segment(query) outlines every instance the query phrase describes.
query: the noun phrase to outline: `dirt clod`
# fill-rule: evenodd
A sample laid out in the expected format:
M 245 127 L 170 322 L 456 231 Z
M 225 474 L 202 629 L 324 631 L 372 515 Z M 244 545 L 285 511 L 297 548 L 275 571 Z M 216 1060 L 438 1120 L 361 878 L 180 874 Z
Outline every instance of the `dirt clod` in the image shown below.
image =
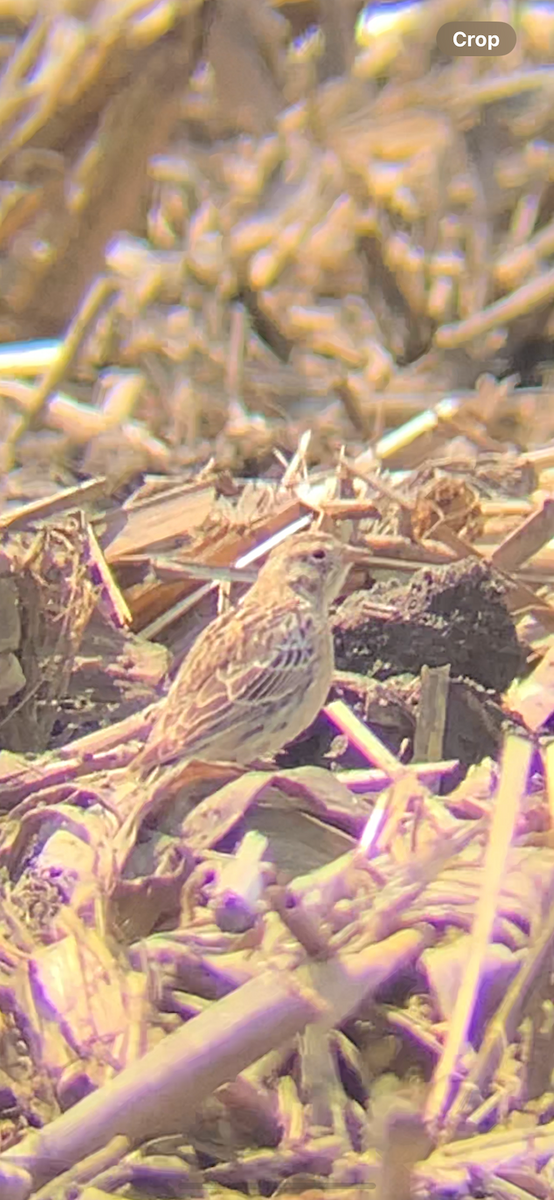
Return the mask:
M 379 600 L 395 607 L 394 615 L 376 616 L 374 609 L 375 591 L 354 593 L 336 611 L 333 622 L 337 669 L 368 674 L 380 679 L 407 672 L 417 675 L 423 665 L 436 666 L 450 663 L 452 676 L 467 677 L 487 688 L 500 692 L 507 688 L 522 666 L 523 654 L 518 642 L 514 625 L 505 603 L 502 585 L 485 563 L 467 559 L 451 566 L 424 569 L 416 574 L 407 588 L 387 585 L 379 588 Z M 372 611 L 368 612 L 370 595 Z

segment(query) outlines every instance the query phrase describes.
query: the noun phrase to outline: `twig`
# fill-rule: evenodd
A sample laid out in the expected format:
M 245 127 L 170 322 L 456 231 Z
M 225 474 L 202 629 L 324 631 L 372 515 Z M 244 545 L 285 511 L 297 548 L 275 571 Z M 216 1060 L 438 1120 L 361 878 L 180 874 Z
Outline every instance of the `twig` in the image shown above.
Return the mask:
M 429 762 L 438 761 L 442 758 L 444 734 L 446 722 L 450 675 L 450 665 L 431 668 L 424 664 L 421 670 L 421 687 L 414 740 L 414 758 L 419 762 Z
M 463 1083 L 450 1115 L 449 1125 L 455 1120 L 462 1120 L 465 1114 L 467 1100 L 471 1097 L 483 1095 L 499 1064 L 507 1044 L 514 1038 L 527 1000 L 552 952 L 554 940 L 554 913 L 552 911 L 539 937 L 530 944 L 521 968 L 511 983 L 488 1027 L 471 1069 Z
M 547 498 L 537 510 L 531 514 L 528 518 L 503 540 L 501 544 L 490 554 L 489 560 L 495 568 L 505 571 L 512 571 L 533 556 L 546 543 L 554 536 L 554 502 L 553 498 Z
M 12 1181 L 3 1179 L 2 1168 L 22 1167 L 29 1172 L 36 1188 L 120 1135 L 129 1138 L 132 1143 L 173 1132 L 183 1133 L 197 1116 L 199 1106 L 205 1098 L 275 1046 L 286 1042 L 313 1021 L 322 1020 L 329 1027 L 343 1019 L 370 993 L 392 975 L 415 960 L 427 943 L 423 931 L 403 931 L 355 956 L 346 954 L 292 973 L 270 970 L 236 989 L 174 1033 L 96 1092 L 91 1093 L 41 1130 L 29 1133 L 21 1142 L 0 1157 L 0 1200 L 13 1200 Z
M 4 447 L 4 470 L 8 470 L 13 464 L 13 453 L 18 442 L 40 415 L 49 397 L 64 377 L 78 350 L 89 325 L 96 315 L 99 309 L 115 287 L 115 280 L 102 275 L 91 286 L 68 329 L 58 354 L 53 360 L 36 389 L 32 403 L 21 416 Z
M 349 708 L 343 701 L 334 701 L 324 707 L 323 711 L 327 716 L 371 762 L 388 774 L 391 779 L 402 777 L 408 772 L 409 768 L 399 762 L 393 754 L 380 740 Z
M 501 773 L 482 876 L 483 880 L 473 930 L 469 958 L 450 1024 L 442 1056 L 436 1068 L 426 1106 L 426 1124 L 436 1136 L 446 1137 L 443 1121 L 452 1099 L 452 1092 L 458 1064 L 464 1051 L 468 1030 L 477 999 L 485 957 L 492 933 L 505 868 L 506 860 L 529 771 L 533 748 L 531 740 L 512 733 L 506 739 L 502 762 Z M 460 1116 L 459 1107 L 454 1104 L 448 1123 L 449 1134 L 455 1129 Z
M 442 325 L 435 333 L 435 343 L 438 347 L 453 349 L 464 345 L 471 340 L 529 313 L 533 309 L 548 302 L 554 294 L 554 268 L 544 272 L 482 310 L 458 322 L 448 325 Z
M 548 719 L 554 709 L 554 644 L 551 644 L 548 650 L 531 675 L 524 679 L 516 682 L 508 692 L 507 700 L 509 708 L 521 717 L 531 732 L 537 732 Z
M 48 497 L 33 501 L 3 514 L 0 518 L 0 531 L 13 531 L 27 527 L 35 522 L 72 509 L 82 508 L 86 503 L 104 496 L 106 491 L 106 478 L 99 478 L 86 481 L 73 487 L 65 488 Z

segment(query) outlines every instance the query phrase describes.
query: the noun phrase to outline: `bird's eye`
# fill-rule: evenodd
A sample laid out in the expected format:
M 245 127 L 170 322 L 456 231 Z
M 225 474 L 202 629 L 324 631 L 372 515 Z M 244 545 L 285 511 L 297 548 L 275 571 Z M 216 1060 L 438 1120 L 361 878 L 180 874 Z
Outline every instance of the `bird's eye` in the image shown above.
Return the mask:
M 312 558 L 316 560 L 324 560 L 326 557 L 326 551 L 322 548 L 312 551 Z

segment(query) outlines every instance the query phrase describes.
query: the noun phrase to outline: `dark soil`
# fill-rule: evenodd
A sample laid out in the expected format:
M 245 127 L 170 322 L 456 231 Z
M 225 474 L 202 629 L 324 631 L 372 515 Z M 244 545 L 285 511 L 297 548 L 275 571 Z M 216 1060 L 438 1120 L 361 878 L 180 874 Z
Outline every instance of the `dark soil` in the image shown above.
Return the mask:
M 470 558 L 450 566 L 424 569 L 414 575 L 408 587 L 380 585 L 372 590 L 354 593 L 334 612 L 333 625 L 337 669 L 371 676 L 380 680 L 404 673 L 418 675 L 423 665 L 434 667 L 450 664 L 452 677 L 468 678 L 495 692 L 503 693 L 522 668 L 524 658 L 511 616 L 506 605 L 501 581 L 485 563 Z M 394 615 L 381 617 L 374 612 L 375 600 L 394 607 Z

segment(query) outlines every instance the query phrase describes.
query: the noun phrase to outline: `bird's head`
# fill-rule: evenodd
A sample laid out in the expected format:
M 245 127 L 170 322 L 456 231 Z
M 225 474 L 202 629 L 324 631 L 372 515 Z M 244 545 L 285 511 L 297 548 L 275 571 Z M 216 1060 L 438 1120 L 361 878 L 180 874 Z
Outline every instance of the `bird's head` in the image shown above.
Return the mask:
M 280 589 L 286 588 L 291 589 L 304 598 L 326 609 L 339 594 L 354 561 L 360 558 L 360 552 L 341 543 L 327 533 L 305 532 L 288 539 L 273 549 L 259 574 L 257 588 L 273 587 L 278 595 Z

